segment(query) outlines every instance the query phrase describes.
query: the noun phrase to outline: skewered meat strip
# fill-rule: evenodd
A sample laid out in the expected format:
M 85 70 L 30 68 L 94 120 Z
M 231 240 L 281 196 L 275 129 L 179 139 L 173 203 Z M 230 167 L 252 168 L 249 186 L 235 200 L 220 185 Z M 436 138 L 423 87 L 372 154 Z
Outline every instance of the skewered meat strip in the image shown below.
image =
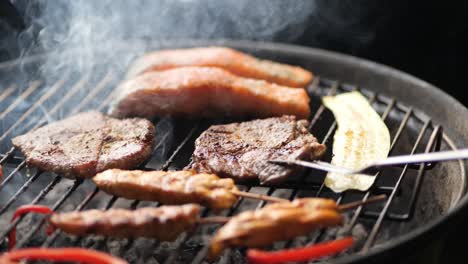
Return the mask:
M 200 206 L 193 204 L 178 206 L 163 206 L 156 208 L 148 207 L 135 210 L 117 209 L 112 209 L 105 211 L 99 210 L 77 211 L 65 213 L 56 213 L 51 216 L 50 221 L 56 227 L 69 234 L 78 235 L 94 234 L 115 237 L 143 237 L 154 238 L 165 241 L 172 241 L 180 234 L 195 227 L 199 216 Z
M 20 136 L 13 138 L 13 145 L 19 148 L 26 157 L 28 164 L 35 166 L 42 170 L 55 172 L 71 178 L 83 178 L 94 176 L 97 172 L 112 168 L 130 169 L 142 163 L 151 155 L 154 141 L 155 129 L 152 123 L 147 120 L 137 118 L 120 120 L 108 117 L 96 111 L 81 113 L 57 122 L 52 123 Z
M 264 80 L 270 82 L 293 87 L 304 87 L 311 82 L 313 76 L 311 72 L 301 68 L 289 65 L 266 60 L 262 60 L 233 49 L 225 47 L 201 47 L 203 48 L 180 49 L 156 51 L 147 54 L 140 58 L 134 63 L 129 71 L 128 76 L 131 77 L 143 72 L 164 70 L 186 66 L 208 66 L 221 68 L 241 77 Z
M 318 228 L 336 226 L 342 224 L 343 220 L 338 207 L 334 201 L 330 199 L 316 198 L 304 198 L 288 202 L 276 203 L 270 204 L 261 209 L 254 211 L 247 211 L 239 214 L 231 218 L 228 223 L 219 229 L 212 239 L 209 251 L 209 258 L 213 259 L 219 256 L 224 249 L 231 247 L 238 247 L 242 246 L 251 247 L 260 247 L 269 245 L 277 241 L 292 239 L 297 236 L 304 235 Z
M 118 97 L 110 109 L 110 114 L 117 117 L 142 117 L 149 118 L 167 116 L 209 117 L 230 115 L 235 116 L 250 116 L 261 117 L 280 116 L 285 114 L 294 115 L 300 118 L 308 118 L 310 111 L 309 98 L 305 90 L 272 84 L 261 80 L 248 79 L 236 76 L 220 68 L 204 67 L 183 67 L 159 72 L 149 72 L 135 77 L 122 83 L 117 89 Z
M 234 123 L 223 125 L 214 125 L 202 133 L 195 143 L 195 150 L 192 156 L 193 163 L 191 168 L 199 172 L 213 173 L 222 177 L 229 177 L 239 180 L 259 179 L 261 183 L 276 183 L 286 180 L 289 176 L 299 172 L 302 168 L 290 167 L 269 163 L 268 160 L 277 159 L 303 159 L 307 160 L 320 158 L 327 148 L 317 140 L 307 129 L 308 124 L 306 120 L 298 120 L 293 116 L 282 116 L 284 117 L 262 119 L 239 123 Z
M 197 173 L 193 171 L 153 171 L 127 170 L 111 169 L 98 174 L 92 179 L 97 186 L 102 190 L 110 194 L 129 199 L 143 200 L 148 201 L 157 201 L 164 204 L 200 203 L 214 209 L 223 209 L 230 208 L 237 201 L 237 197 L 230 191 L 237 190 L 232 179 L 220 179 L 216 175 L 203 173 Z

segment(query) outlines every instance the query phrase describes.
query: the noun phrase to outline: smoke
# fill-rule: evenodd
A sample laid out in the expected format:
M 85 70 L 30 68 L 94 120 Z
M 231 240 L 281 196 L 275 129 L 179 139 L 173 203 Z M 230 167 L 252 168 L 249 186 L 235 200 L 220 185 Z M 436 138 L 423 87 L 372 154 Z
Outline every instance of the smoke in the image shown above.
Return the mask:
M 125 41 L 137 39 L 155 40 L 208 39 L 240 39 L 281 42 L 299 42 L 312 46 L 326 47 L 351 53 L 355 53 L 372 42 L 378 20 L 379 5 L 373 1 L 341 0 L 343 1 L 301 0 L 290 1 L 278 0 L 138 0 L 133 1 L 117 0 L 103 0 L 99 1 L 81 0 L 70 1 L 64 0 L 51 1 L 45 0 L 28 1 L 24 0 L 15 0 L 15 5 L 21 9 L 26 21 L 27 28 L 17 36 L 21 56 L 26 56 L 37 52 L 79 49 L 82 55 L 74 58 L 61 57 L 60 62 L 72 62 L 79 67 L 91 66 L 101 56 L 111 57 L 117 63 L 125 64 L 133 57 L 115 53 L 118 47 Z M 96 55 L 97 50 L 106 52 Z M 57 60 L 51 64 L 57 66 Z

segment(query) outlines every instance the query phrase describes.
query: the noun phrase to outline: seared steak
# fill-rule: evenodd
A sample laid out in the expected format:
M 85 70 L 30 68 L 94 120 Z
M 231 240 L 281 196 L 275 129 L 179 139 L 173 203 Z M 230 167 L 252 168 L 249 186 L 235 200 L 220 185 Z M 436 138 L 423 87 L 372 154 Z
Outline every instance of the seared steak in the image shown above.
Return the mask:
M 212 173 L 225 177 L 230 177 L 238 180 L 259 179 L 261 183 L 276 183 L 284 180 L 291 174 L 298 172 L 298 168 L 287 167 L 270 163 L 268 159 L 304 159 L 308 160 L 320 158 L 325 151 L 325 146 L 317 142 L 316 138 L 307 131 L 308 122 L 304 120 L 297 121 L 294 116 L 284 116 L 282 117 L 262 119 L 246 122 L 212 126 L 196 140 L 194 153 L 192 157 L 192 168 L 199 172 Z
M 139 118 L 119 120 L 105 116 L 99 112 L 94 111 L 79 114 L 45 126 L 21 136 L 13 138 L 13 145 L 20 149 L 26 157 L 28 164 L 35 166 L 46 171 L 52 171 L 73 178 L 83 178 L 92 176 L 101 171 L 111 168 L 129 169 L 138 165 L 150 156 L 154 142 L 155 130 L 151 122 Z

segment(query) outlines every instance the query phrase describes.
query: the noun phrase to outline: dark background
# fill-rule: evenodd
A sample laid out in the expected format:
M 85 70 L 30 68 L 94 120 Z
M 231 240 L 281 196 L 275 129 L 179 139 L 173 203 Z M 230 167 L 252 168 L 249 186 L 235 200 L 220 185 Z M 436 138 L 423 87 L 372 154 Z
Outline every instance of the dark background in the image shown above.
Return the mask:
M 388 65 L 407 72 L 433 84 L 455 97 L 466 106 L 468 106 L 468 58 L 467 54 L 468 40 L 468 1 L 411 1 L 403 0 L 387 1 L 365 0 L 337 1 L 313 1 L 316 12 L 293 24 L 267 37 L 251 35 L 247 36 L 228 23 L 224 27 L 228 29 L 219 34 L 211 34 L 208 38 L 244 38 L 292 43 L 327 49 L 362 57 Z M 0 0 L 0 62 L 26 55 L 53 49 L 55 45 L 36 45 L 42 29 L 42 24 L 34 22 L 44 14 L 38 1 L 14 1 Z M 465 248 L 468 229 L 461 225 L 452 230 L 447 241 L 443 243 L 442 263 L 468 263 L 468 252 Z M 58 33 L 68 26 L 68 21 L 65 19 L 48 32 L 54 40 L 54 31 Z M 176 38 L 187 37 L 181 30 L 179 34 L 169 30 L 167 36 L 159 34 L 154 37 Z M 64 18 L 68 16 L 67 1 L 53 1 L 61 8 Z M 218 9 L 213 1 L 201 1 L 200 11 L 204 12 L 203 4 L 212 7 L 215 13 Z M 271 1 L 251 1 L 254 5 L 246 11 L 255 12 L 255 5 L 268 5 Z M 120 34 L 120 38 L 135 37 L 130 34 Z M 299 34 L 292 34 L 298 27 L 304 30 Z M 296 4 L 301 1 L 282 1 L 291 4 Z M 168 3 L 165 1 L 155 1 L 155 4 Z M 201 35 L 190 35 L 189 37 L 204 37 Z M 236 1 L 225 1 L 232 5 Z M 172 16 L 183 15 L 176 12 Z

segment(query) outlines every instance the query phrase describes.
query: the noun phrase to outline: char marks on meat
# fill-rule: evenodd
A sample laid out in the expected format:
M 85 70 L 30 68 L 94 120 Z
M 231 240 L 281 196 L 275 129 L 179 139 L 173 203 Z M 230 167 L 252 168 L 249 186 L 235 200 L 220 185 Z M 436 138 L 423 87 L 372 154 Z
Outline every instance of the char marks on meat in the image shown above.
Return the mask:
M 26 157 L 28 163 L 43 170 L 58 173 L 68 177 L 86 178 L 94 175 L 98 172 L 111 168 L 129 169 L 139 165 L 150 156 L 154 142 L 155 129 L 151 122 L 137 118 L 120 120 L 108 117 L 95 111 L 78 114 L 63 120 L 50 124 L 28 133 L 14 138 L 13 145 L 20 149 Z
M 201 135 L 195 142 L 195 149 L 192 159 L 192 168 L 198 172 L 213 173 L 223 177 L 230 177 L 238 180 L 259 179 L 261 183 L 277 183 L 285 180 L 288 176 L 298 172 L 299 168 L 289 167 L 269 163 L 268 160 L 275 159 L 298 159 L 313 160 L 321 157 L 325 151 L 325 146 L 319 143 L 315 137 L 309 133 L 307 127 L 309 123 L 305 120 L 298 120 L 293 116 L 282 116 L 282 117 L 262 119 L 239 123 L 212 126 Z

